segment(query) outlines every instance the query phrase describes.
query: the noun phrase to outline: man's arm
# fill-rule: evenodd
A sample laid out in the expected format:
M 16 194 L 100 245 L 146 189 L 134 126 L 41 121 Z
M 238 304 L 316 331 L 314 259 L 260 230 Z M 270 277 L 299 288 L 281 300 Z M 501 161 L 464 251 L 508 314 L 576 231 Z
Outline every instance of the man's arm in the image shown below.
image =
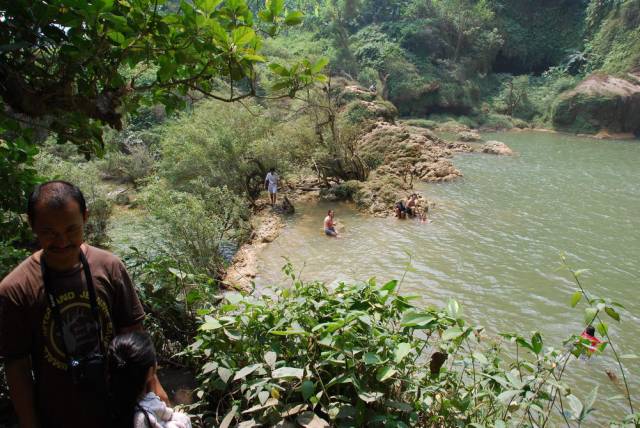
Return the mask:
M 171 405 L 168 395 L 162 386 L 156 374 L 154 378 L 151 383 L 153 392 L 164 402 L 168 405 Z M 122 328 L 118 330 L 117 334 L 125 334 L 130 332 L 139 331 L 144 331 L 142 323 L 138 323 L 131 326 Z
M 11 399 L 18 417 L 20 428 L 36 428 L 39 426 L 35 409 L 34 392 L 34 384 L 31 369 L 31 362 L 29 357 L 21 357 L 23 358 L 9 359 L 5 360 L 5 371 Z

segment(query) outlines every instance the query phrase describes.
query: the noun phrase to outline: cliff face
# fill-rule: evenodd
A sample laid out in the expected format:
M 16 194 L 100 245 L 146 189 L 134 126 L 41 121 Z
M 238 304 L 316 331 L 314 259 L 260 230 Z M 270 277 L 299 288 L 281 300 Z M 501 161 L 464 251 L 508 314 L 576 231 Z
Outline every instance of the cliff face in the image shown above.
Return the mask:
M 590 76 L 580 83 L 576 88 L 561 95 L 554 104 L 552 110 L 552 118 L 554 127 L 563 130 L 594 133 L 599 132 L 605 132 L 611 134 L 631 134 L 640 135 L 640 74 L 628 74 L 628 80 L 607 75 L 594 75 Z

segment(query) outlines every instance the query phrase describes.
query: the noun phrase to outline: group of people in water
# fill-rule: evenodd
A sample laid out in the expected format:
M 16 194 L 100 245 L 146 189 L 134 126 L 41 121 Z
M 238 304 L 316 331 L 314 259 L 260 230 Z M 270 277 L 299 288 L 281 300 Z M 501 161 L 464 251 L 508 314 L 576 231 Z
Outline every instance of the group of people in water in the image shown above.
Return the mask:
M 404 219 L 408 217 L 413 218 L 417 218 L 423 223 L 428 222 L 427 216 L 428 208 L 421 200 L 416 193 L 412 193 L 406 201 L 402 200 L 398 201 L 395 205 L 394 211 L 396 217 L 400 219 Z
M 409 197 L 406 202 L 402 200 L 396 203 L 394 210 L 396 218 L 402 219 L 406 219 L 407 217 L 419 219 L 422 223 L 427 223 L 428 221 L 427 215 L 428 207 L 424 206 L 416 193 L 412 193 Z M 323 228 L 325 235 L 333 237 L 338 237 L 338 234 L 336 230 L 335 212 L 331 209 L 329 209 L 323 223 Z

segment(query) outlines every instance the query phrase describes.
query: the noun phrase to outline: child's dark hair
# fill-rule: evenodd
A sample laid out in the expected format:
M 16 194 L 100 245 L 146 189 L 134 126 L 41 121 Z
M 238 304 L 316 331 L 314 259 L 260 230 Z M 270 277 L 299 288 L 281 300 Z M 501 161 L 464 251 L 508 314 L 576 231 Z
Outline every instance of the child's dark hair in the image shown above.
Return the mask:
M 110 397 L 110 407 L 114 420 L 112 426 L 120 428 L 132 428 L 137 404 L 144 392 L 149 368 L 156 365 L 156 353 L 150 337 L 146 332 L 132 332 L 117 336 L 112 340 L 107 353 L 107 363 Z

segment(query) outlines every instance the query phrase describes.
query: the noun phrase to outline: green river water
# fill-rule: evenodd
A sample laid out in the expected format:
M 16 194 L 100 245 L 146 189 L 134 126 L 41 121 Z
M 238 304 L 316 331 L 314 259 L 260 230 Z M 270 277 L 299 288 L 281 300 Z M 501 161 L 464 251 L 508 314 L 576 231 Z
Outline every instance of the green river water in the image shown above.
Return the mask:
M 280 269 L 288 256 L 306 280 L 339 281 L 362 281 L 374 276 L 380 281 L 402 277 L 411 254 L 411 270 L 405 277 L 401 292 L 420 296 L 424 304 L 444 305 L 451 297 L 460 302 L 468 320 L 486 327 L 488 332 L 515 331 L 525 334 L 537 329 L 543 334 L 546 344 L 561 348 L 563 338 L 582 330 L 584 301 L 575 309 L 570 308 L 569 301 L 575 287 L 567 271 L 560 268 L 560 254 L 564 253 L 573 267 L 591 269 L 582 278 L 585 287 L 595 296 L 608 297 L 625 305 L 620 325 L 609 318 L 610 334 L 620 354 L 640 353 L 640 298 L 638 289 L 640 276 L 640 141 L 602 141 L 565 135 L 536 132 L 485 134 L 484 139 L 497 139 L 506 143 L 519 154 L 515 157 L 469 154 L 455 156 L 454 163 L 464 173 L 464 178 L 453 183 L 418 186 L 434 206 L 430 213 L 431 223 L 421 225 L 418 221 L 374 218 L 358 213 L 348 204 L 316 203 L 298 207 L 281 235 L 260 254 L 258 286 L 284 283 Z M 592 418 L 590 426 L 600 426 L 612 416 L 622 415 L 627 401 L 621 398 L 609 400 L 622 393 L 607 377 L 605 370 L 617 370 L 609 348 L 604 355 L 571 365 L 567 378 L 577 396 L 583 399 L 594 386 L 599 385 L 598 417 Z M 636 411 L 640 408 L 640 359 L 623 360 L 630 380 Z M 333 208 L 344 233 L 341 239 L 328 238 L 322 234 L 322 220 L 328 208 Z

